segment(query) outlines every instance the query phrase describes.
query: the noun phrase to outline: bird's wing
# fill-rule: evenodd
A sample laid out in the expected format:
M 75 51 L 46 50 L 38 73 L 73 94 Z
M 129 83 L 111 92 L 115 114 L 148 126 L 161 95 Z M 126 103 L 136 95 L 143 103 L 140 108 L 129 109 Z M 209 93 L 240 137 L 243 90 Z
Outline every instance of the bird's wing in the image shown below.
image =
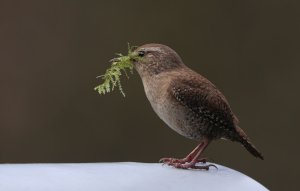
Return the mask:
M 234 133 L 235 132 L 235 128 L 238 122 L 237 118 L 234 115 L 226 99 L 223 95 L 211 82 L 204 78 L 201 80 L 188 80 L 178 80 L 171 85 L 170 88 L 171 93 L 175 99 L 183 105 L 188 108 L 192 111 L 200 118 L 202 118 L 208 122 L 206 123 L 211 123 L 211 126 L 215 126 L 217 128 L 221 128 Z
M 238 120 L 233 113 L 230 108 L 229 104 L 224 96 L 211 82 L 204 78 L 200 80 L 178 80 L 170 86 L 170 90 L 173 97 L 175 99 L 183 105 L 188 108 L 200 118 L 204 118 L 208 126 L 209 130 L 206 131 L 211 133 L 205 135 L 210 136 L 212 138 L 221 137 L 229 139 L 233 141 L 238 141 L 252 154 L 256 157 L 263 159 L 262 155 L 255 147 L 244 132 L 238 125 Z

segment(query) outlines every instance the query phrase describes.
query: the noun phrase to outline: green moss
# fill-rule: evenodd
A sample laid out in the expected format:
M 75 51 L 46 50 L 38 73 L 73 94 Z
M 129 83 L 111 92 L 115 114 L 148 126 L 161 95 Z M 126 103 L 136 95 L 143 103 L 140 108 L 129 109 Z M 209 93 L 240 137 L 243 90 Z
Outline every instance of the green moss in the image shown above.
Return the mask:
M 136 60 L 140 58 L 135 54 L 134 55 L 133 49 L 136 47 L 131 47 L 128 43 L 128 53 L 127 55 L 123 55 L 120 53 L 116 55 L 119 56 L 111 60 L 112 62 L 111 67 L 106 70 L 105 74 L 97 77 L 103 79 L 103 83 L 95 87 L 94 90 L 98 92 L 100 94 L 104 94 L 113 91 L 117 86 L 121 93 L 125 98 L 125 94 L 123 90 L 121 85 L 120 78 L 122 74 L 123 71 L 127 77 L 128 78 L 129 77 L 127 71 L 128 69 L 130 73 L 133 73 L 133 65 L 132 60 Z

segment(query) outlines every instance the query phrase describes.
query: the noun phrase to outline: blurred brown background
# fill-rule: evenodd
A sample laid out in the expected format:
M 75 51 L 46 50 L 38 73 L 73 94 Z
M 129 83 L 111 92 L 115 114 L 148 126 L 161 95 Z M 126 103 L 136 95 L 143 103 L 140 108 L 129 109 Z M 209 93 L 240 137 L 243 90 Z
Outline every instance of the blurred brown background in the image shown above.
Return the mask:
M 227 97 L 234 111 L 239 118 L 241 127 L 245 130 L 265 156 L 265 161 L 257 160 L 244 150 L 240 145 L 222 141 L 212 143 L 205 154 L 216 162 L 238 170 L 254 178 L 272 190 L 296 190 L 299 177 L 299 121 L 300 104 L 299 100 L 300 46 L 300 24 L 299 1 L 284 0 L 252 1 L 239 0 L 227 1 L 220 0 L 187 2 L 179 1 L 64 1 L 26 1 L 0 1 L 0 8 L 0 136 L 0 163 L 64 162 L 101 162 L 124 161 L 157 162 L 160 157 L 167 156 L 183 157 L 198 144 L 180 136 L 167 127 L 153 112 L 144 94 L 142 84 L 136 72 L 129 80 L 123 79 L 123 87 L 128 96 L 124 99 L 118 91 L 105 96 L 100 96 L 92 89 L 102 81 L 95 79 L 97 75 L 103 74 L 115 52 L 126 52 L 128 42 L 137 45 L 153 42 L 169 45 L 181 55 L 185 63 L 214 82 Z

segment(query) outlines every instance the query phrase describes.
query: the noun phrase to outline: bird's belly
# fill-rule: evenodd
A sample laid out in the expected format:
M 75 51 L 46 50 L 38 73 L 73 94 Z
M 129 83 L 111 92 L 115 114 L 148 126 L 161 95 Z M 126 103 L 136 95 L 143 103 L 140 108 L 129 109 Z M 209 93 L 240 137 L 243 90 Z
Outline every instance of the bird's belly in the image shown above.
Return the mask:
M 197 121 L 193 120 L 191 115 L 191 111 L 189 110 L 185 107 L 175 102 L 169 101 L 172 99 L 166 99 L 158 103 L 153 103 L 151 104 L 154 110 L 163 121 L 172 129 L 181 135 L 191 139 L 198 140 L 202 140 L 201 129 L 202 124 Z
M 151 79 L 152 80 L 145 80 L 144 78 L 143 82 L 146 95 L 152 107 L 158 116 L 172 129 L 181 135 L 188 138 L 196 140 L 201 140 L 203 136 L 200 129 L 203 129 L 203 125 L 199 119 L 196 119 L 189 109 L 185 107 L 175 100 L 168 92 L 169 84 L 167 81 L 163 81 L 163 82 Z M 162 84 L 164 85 L 157 85 Z

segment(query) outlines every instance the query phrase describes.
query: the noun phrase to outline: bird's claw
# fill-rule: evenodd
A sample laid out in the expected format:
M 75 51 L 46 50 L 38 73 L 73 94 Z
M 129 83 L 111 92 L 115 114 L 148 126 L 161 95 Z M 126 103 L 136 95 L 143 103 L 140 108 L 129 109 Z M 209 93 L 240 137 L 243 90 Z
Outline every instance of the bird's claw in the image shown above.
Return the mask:
M 198 169 L 209 170 L 210 167 L 216 167 L 214 168 L 218 169 L 216 165 L 212 164 L 210 164 L 202 166 L 196 166 L 197 163 L 195 161 L 189 160 L 188 159 L 188 158 L 181 159 L 171 158 L 163 158 L 159 160 L 159 162 L 167 165 L 172 166 L 176 168 L 183 169 Z M 204 164 L 207 162 L 207 158 L 201 158 L 196 161 Z
M 159 161 L 159 163 L 169 164 L 170 163 L 176 163 L 183 164 L 189 162 L 191 162 L 191 159 L 185 158 L 181 159 L 171 158 L 161 158 Z M 200 158 L 202 159 L 198 159 L 197 162 L 200 162 L 205 164 L 208 160 L 208 158 Z
M 176 163 L 183 164 L 189 161 L 187 159 L 183 159 L 169 158 L 163 158 L 159 160 L 159 163 L 170 164 Z
M 183 169 L 194 169 L 205 170 L 209 170 L 210 167 L 214 167 L 214 168 L 218 169 L 216 165 L 212 164 L 210 164 L 202 166 L 196 166 L 196 163 L 190 163 L 182 164 L 176 163 L 172 165 L 169 166 L 172 166 L 176 168 Z

